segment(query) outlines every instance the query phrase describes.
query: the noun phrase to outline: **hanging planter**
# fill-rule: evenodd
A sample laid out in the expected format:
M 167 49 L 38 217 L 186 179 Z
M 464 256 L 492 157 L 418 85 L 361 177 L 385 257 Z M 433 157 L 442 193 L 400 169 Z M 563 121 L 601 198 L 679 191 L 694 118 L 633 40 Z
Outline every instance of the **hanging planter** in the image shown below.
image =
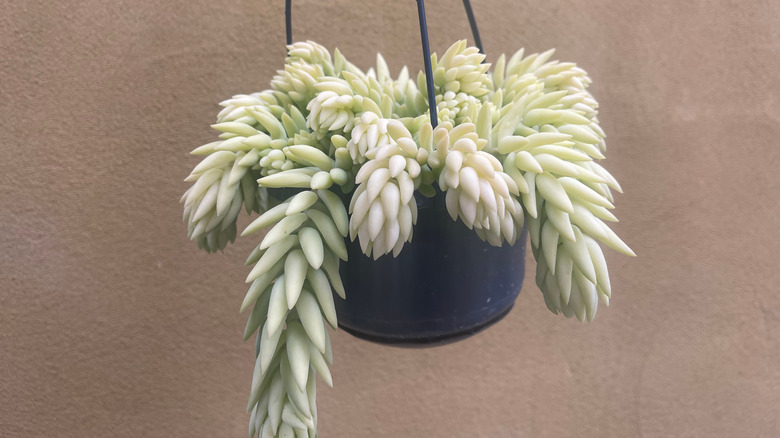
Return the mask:
M 341 276 L 348 299 L 336 301 L 339 327 L 358 337 L 375 342 L 403 346 L 430 346 L 455 341 L 471 335 L 499 320 L 508 313 L 520 291 L 523 279 L 526 235 L 524 231 L 514 245 L 490 246 L 461 223 L 452 221 L 446 208 L 444 193 L 438 192 L 434 198 L 418 198 L 418 215 L 414 239 L 406 244 L 398 256 L 393 258 L 384 257 L 374 260 L 363 255 L 357 242 L 347 243 L 349 261 L 340 265 Z
M 549 310 L 590 322 L 596 313 L 599 297 L 608 305 L 611 290 L 606 264 L 598 241 L 626 255 L 635 255 L 603 222 L 615 220 L 611 190 L 621 190 L 616 181 L 597 161 L 605 157 L 604 135 L 596 119 L 597 103 L 586 89 L 591 80 L 575 64 L 550 61 L 553 51 L 523 57 L 522 50 L 508 59 L 499 57 L 491 73 L 480 50 L 457 41 L 441 57 L 429 55 L 422 0 L 418 4 L 426 72 L 412 78 L 405 67 L 395 80 L 380 55 L 375 69 L 364 72 L 349 62 L 337 49 L 334 53 L 311 41 L 291 44 L 290 0 L 287 4 L 288 57 L 268 90 L 223 101 L 214 128 L 221 132 L 219 140 L 194 149 L 193 154 L 206 156 L 186 180 L 194 182 L 182 198 L 189 237 L 210 253 L 222 249 L 237 236 L 236 219 L 241 209 L 261 214 L 240 233 L 244 236 L 271 227 L 246 262 L 253 266 L 246 281 L 251 284 L 240 310 L 252 309 L 244 333 L 246 340 L 257 332 L 255 368 L 249 397 L 250 436 L 316 437 L 316 374 L 332 386 L 329 368 L 333 360 L 326 323 L 372 341 L 401 345 L 442 343 L 465 337 L 501 318 L 511 307 L 522 285 L 526 233 L 530 238 L 537 265 L 536 280 Z M 464 1 L 475 36 L 479 39 L 468 2 Z

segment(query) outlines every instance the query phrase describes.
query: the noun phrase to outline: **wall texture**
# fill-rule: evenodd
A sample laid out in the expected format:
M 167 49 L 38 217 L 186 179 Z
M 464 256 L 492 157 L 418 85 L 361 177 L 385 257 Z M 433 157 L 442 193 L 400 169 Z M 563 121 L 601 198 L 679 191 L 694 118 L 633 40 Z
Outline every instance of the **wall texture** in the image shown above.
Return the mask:
M 534 283 L 527 282 L 514 310 L 502 323 L 464 342 L 430 350 L 385 349 L 335 332 L 334 390 L 320 385 L 321 436 L 326 437 L 780 437 L 780 309 L 778 263 L 780 256 L 780 80 L 780 4 L 776 1 L 474 0 L 489 60 L 523 46 L 534 52 L 557 46 L 559 59 L 575 61 L 591 73 L 610 147 L 607 164 L 627 193 L 617 198 L 618 231 L 640 255 L 635 260 L 609 253 L 615 293 L 612 307 L 601 309 L 594 324 L 584 325 L 549 314 Z M 240 341 L 246 315 L 236 313 L 245 291 L 243 259 L 256 242 L 245 239 L 218 256 L 201 253 L 186 238 L 177 199 L 186 187 L 181 181 L 196 162 L 187 151 L 215 137 L 209 128 L 220 100 L 237 93 L 264 89 L 285 55 L 282 1 L 255 0 L 81 1 L 10 0 L 3 3 L 0 28 L 0 437 L 237 437 L 246 434 L 245 402 L 251 377 L 253 345 Z M 366 68 L 381 50 L 394 70 L 422 65 L 414 1 L 295 1 L 295 39 L 316 39 L 331 48 L 338 46 L 355 63 Z M 460 1 L 428 0 L 430 32 L 435 51 L 470 35 Z

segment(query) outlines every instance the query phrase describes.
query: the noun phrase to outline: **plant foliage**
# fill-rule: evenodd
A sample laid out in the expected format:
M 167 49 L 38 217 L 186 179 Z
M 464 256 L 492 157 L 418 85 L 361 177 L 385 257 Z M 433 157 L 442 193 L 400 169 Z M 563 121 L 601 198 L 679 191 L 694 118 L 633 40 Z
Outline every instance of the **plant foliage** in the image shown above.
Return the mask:
M 492 245 L 513 244 L 527 223 L 537 266 L 536 282 L 550 311 L 592 321 L 600 298 L 608 305 L 611 292 L 607 266 L 599 242 L 626 255 L 635 255 L 604 222 L 616 221 L 611 190 L 621 190 L 616 180 L 598 162 L 605 158 L 605 136 L 597 121 L 597 103 L 587 90 L 591 79 L 576 64 L 551 61 L 552 51 L 524 56 L 522 49 L 507 59 L 502 54 L 491 71 L 478 50 L 459 40 L 440 57 L 432 56 L 433 78 L 439 121 L 435 128 L 431 125 L 423 72 L 414 81 L 405 66 L 394 80 L 380 54 L 375 70 L 360 71 L 337 50 L 333 53 L 311 41 L 291 44 L 285 66 L 273 79 L 269 90 L 225 100 L 213 128 L 220 132 L 219 140 L 197 148 L 191 153 L 205 156 L 185 181 L 194 182 L 182 198 L 189 237 L 210 253 L 222 249 L 236 238 L 236 219 L 241 208 L 261 214 L 240 234 L 244 236 L 271 227 L 246 262 L 253 267 L 246 281 L 251 284 L 240 310 L 252 309 L 244 332 L 245 340 L 257 333 L 255 366 L 248 405 L 251 437 L 316 437 L 316 374 L 332 386 L 329 368 L 333 360 L 327 325 L 337 328 L 333 292 L 345 299 L 338 264 L 348 258 L 344 238 L 357 239 L 364 253 L 375 258 L 391 253 L 396 257 L 412 238 L 417 216 L 416 192 L 429 197 L 443 190 L 449 213 Z M 295 189 L 282 201 L 271 195 L 286 192 L 274 189 Z M 340 197 L 345 195 L 352 197 L 347 207 Z

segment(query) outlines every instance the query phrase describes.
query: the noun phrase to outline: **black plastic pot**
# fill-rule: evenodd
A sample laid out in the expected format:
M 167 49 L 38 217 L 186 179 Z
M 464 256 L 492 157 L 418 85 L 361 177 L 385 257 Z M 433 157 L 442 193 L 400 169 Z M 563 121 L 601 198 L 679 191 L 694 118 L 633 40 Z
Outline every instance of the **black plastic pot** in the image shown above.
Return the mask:
M 411 243 L 407 243 L 397 258 L 387 254 L 375 261 L 363 254 L 357 241 L 347 243 L 349 262 L 341 262 L 341 275 L 346 291 L 346 300 L 336 297 L 336 306 L 340 328 L 356 336 L 374 342 L 399 346 L 422 347 L 445 344 L 465 338 L 497 322 L 510 311 L 520 291 L 524 276 L 526 228 L 514 246 L 494 247 L 483 241 L 460 221 L 454 222 L 447 212 L 442 192 L 433 198 L 417 197 L 419 215 Z

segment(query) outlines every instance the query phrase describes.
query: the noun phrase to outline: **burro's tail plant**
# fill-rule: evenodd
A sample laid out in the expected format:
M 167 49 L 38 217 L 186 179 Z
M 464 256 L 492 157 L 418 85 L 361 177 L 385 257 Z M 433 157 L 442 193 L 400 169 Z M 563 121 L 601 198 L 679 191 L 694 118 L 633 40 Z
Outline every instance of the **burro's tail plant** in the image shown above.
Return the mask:
M 413 80 L 405 66 L 394 80 L 380 55 L 376 68 L 361 72 L 337 50 L 332 54 L 314 41 L 291 44 L 284 68 L 274 77 L 269 90 L 225 100 L 214 127 L 221 138 L 191 152 L 205 157 L 186 180 L 194 182 L 182 199 L 189 237 L 210 253 L 222 249 L 236 238 L 236 218 L 242 207 L 261 214 L 240 234 L 244 236 L 271 227 L 246 262 L 253 266 L 246 281 L 251 284 L 240 310 L 251 309 L 244 336 L 256 335 L 256 363 L 249 397 L 250 437 L 316 437 L 317 422 L 315 375 L 332 385 L 329 369 L 333 359 L 327 326 L 338 327 L 333 292 L 347 299 L 339 274 L 339 262 L 348 260 L 345 239 L 358 240 L 364 253 L 375 258 L 391 253 L 396 257 L 411 240 L 418 213 L 414 194 L 431 197 L 443 191 L 448 213 L 493 246 L 515 243 L 527 223 L 537 268 L 536 282 L 550 311 L 590 322 L 596 314 L 599 297 L 608 305 L 612 290 L 600 243 L 626 255 L 635 255 L 605 223 L 615 221 L 612 190 L 621 190 L 616 180 L 599 163 L 605 152 L 604 134 L 597 120 L 597 103 L 587 90 L 590 79 L 576 64 L 550 61 L 553 51 L 525 56 L 521 50 L 507 59 L 502 54 L 491 71 L 478 50 L 459 40 L 440 57 L 431 56 L 436 102 L 428 102 L 423 73 Z M 432 125 L 427 106 L 435 104 L 439 115 L 438 126 Z

